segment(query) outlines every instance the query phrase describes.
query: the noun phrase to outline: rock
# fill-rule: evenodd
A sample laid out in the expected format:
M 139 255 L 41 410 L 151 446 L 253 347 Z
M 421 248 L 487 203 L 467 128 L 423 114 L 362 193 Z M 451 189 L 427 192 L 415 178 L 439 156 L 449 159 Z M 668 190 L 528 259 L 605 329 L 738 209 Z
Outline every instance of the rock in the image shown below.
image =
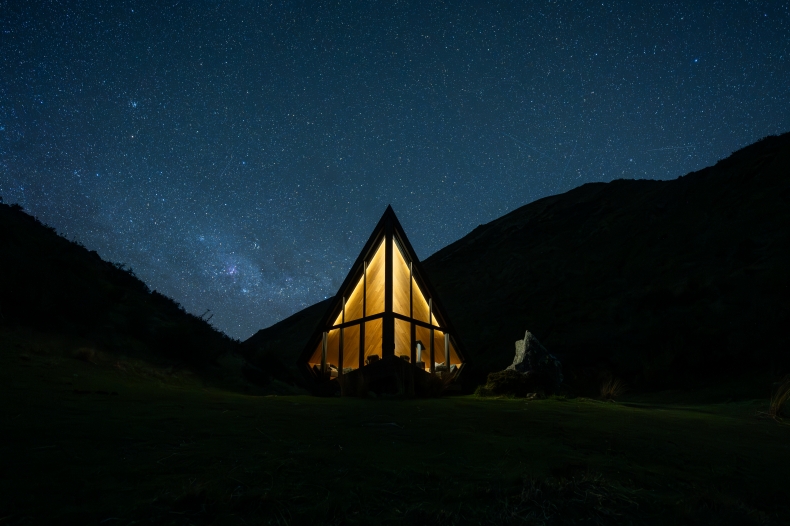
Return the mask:
M 546 349 L 530 331 L 526 331 L 524 339 L 515 342 L 515 356 L 513 362 L 506 370 L 534 376 L 532 382 L 540 388 L 533 391 L 550 393 L 557 393 L 563 381 L 562 366 L 560 360 Z
M 535 369 L 534 365 L 530 361 L 531 358 L 534 363 L 536 360 L 536 356 L 541 356 L 549 353 L 540 343 L 537 339 L 530 331 L 526 331 L 524 339 L 515 342 L 515 356 L 512 364 L 506 370 L 514 370 L 520 372 L 524 372 Z

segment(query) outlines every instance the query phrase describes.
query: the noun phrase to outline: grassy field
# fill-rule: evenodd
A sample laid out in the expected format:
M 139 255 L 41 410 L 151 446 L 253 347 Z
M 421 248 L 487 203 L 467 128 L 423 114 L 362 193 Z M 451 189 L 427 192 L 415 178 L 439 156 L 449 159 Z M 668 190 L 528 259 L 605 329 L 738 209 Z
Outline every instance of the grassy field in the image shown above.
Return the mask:
M 767 409 L 767 399 L 719 403 L 683 403 L 682 395 L 627 398 L 615 403 L 580 398 L 536 400 L 460 397 L 420 400 L 314 398 L 307 396 L 255 396 L 209 386 L 197 376 L 89 353 L 65 355 L 5 339 L 0 348 L 0 380 L 4 387 L 0 418 L 0 525 L 13 524 L 516 524 L 781 524 L 790 521 L 787 493 L 790 462 L 790 427 L 759 415 Z

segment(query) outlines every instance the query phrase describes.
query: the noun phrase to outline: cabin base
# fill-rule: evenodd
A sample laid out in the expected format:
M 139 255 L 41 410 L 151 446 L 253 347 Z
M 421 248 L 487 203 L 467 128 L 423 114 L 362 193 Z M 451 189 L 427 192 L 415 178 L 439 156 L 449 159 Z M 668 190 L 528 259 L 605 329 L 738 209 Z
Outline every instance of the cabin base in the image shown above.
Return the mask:
M 432 374 L 402 359 L 392 356 L 374 362 L 345 374 L 338 378 L 333 378 L 323 383 L 335 384 L 333 390 L 330 385 L 322 386 L 321 391 L 340 391 L 341 396 L 366 397 L 371 395 L 380 396 L 428 397 L 439 396 L 446 391 L 452 391 L 461 369 L 452 373 Z

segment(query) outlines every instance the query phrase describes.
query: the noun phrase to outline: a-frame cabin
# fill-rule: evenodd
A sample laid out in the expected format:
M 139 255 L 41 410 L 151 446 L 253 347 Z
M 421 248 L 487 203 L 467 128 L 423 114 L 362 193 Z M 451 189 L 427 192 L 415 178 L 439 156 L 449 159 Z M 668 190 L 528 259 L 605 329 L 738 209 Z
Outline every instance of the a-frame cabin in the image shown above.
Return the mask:
M 299 359 L 299 367 L 307 377 L 318 385 L 344 385 L 343 394 L 361 394 L 369 389 L 382 392 L 422 395 L 436 391 L 436 385 L 445 386 L 457 379 L 465 360 L 458 338 L 392 208 L 388 206 L 339 290 L 322 321 L 316 329 Z

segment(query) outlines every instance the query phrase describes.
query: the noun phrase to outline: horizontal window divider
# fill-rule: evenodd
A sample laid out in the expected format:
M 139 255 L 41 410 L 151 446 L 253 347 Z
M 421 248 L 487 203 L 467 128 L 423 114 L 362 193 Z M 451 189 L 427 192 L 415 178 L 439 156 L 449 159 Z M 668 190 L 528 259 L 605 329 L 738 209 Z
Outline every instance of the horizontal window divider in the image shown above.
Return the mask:
M 442 331 L 442 332 L 446 332 L 446 328 L 437 325 L 433 325 L 422 321 L 397 313 L 392 312 L 392 316 L 396 318 L 405 321 L 409 322 L 413 322 L 417 325 L 427 328 L 431 329 L 431 328 Z
M 324 330 L 328 331 L 345 328 L 385 317 L 387 313 L 382 312 L 366 317 L 357 319 L 329 327 Z M 395 318 L 408 322 L 412 322 L 419 326 L 430 329 L 439 330 L 443 332 L 447 332 L 446 328 L 416 319 L 394 312 L 390 315 Z
M 376 320 L 384 317 L 385 313 L 381 312 L 373 315 L 357 319 L 336 325 L 330 327 L 324 330 L 329 331 L 334 330 L 342 328 L 346 328 L 366 322 Z

